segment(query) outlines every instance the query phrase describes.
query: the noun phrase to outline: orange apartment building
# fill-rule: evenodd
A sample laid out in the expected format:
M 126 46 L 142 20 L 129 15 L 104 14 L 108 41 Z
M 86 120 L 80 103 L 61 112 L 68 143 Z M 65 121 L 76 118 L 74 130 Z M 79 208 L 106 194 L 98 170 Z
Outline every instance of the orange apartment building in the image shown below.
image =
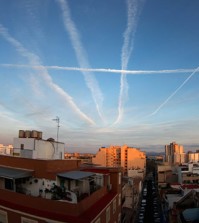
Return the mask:
M 82 166 L 80 160 L 43 159 L 38 159 L 0 155 L 0 223 L 66 223 L 105 223 L 120 222 L 121 216 L 121 168 L 96 167 L 89 165 Z M 47 149 L 47 147 L 44 148 L 40 147 L 40 149 Z
M 130 171 L 136 169 L 140 169 L 145 171 L 146 163 L 146 157 L 145 153 L 136 148 L 130 147 L 126 146 L 128 145 L 122 145 L 124 146 L 119 146 L 101 147 L 99 150 L 96 155 L 92 160 L 93 164 L 97 164 L 108 167 L 122 167 L 125 175 L 129 176 L 130 175 Z

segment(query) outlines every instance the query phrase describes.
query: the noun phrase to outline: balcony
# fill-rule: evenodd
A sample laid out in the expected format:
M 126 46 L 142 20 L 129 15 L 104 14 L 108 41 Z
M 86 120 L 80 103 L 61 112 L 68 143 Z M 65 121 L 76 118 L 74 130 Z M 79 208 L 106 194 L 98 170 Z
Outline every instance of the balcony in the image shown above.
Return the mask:
M 46 190 L 45 193 L 45 198 L 55 200 L 64 201 L 70 203 L 77 203 L 81 201 L 87 197 L 91 196 L 93 193 L 101 189 L 103 187 L 99 185 L 94 184 L 96 185 L 90 185 L 90 187 L 83 193 L 81 187 L 74 187 L 70 189 L 72 190 L 68 190 L 60 186 L 54 185 L 52 189 L 51 187 L 51 190 Z
M 47 199 L 57 200 L 61 200 L 70 203 L 77 203 L 92 195 L 92 194 L 101 189 L 104 185 L 103 180 L 103 176 L 99 174 L 97 175 L 91 172 L 77 171 L 71 171 L 63 173 L 57 174 L 57 181 L 46 179 L 34 178 L 32 175 L 32 171 L 21 170 L 10 168 L 1 168 L 0 189 L 7 190 L 20 194 L 29 195 L 35 197 L 39 197 Z
M 54 194 L 56 196 L 52 196 L 52 199 L 56 199 L 56 200 L 60 199 L 67 200 L 69 197 L 70 199 L 73 197 L 72 201 L 78 202 L 89 196 L 98 190 L 103 187 L 103 177 L 98 175 L 98 176 L 94 173 L 90 172 L 78 171 L 71 171 L 69 172 L 61 173 L 57 175 L 57 183 L 58 185 L 53 188 Z
M 64 223 L 64 221 L 69 213 L 72 216 L 79 216 L 101 199 L 108 194 L 107 190 L 108 189 L 104 186 L 90 195 L 81 200 L 77 203 L 71 203 L 66 201 L 68 200 L 51 200 L 40 197 L 36 197 L 23 194 L 14 192 L 14 191 L 4 189 L 0 189 L 0 201 L 1 205 L 6 207 L 9 208 L 15 207 L 15 211 L 16 210 L 34 215 L 35 213 L 39 216 L 51 217 L 60 221 L 62 219 Z

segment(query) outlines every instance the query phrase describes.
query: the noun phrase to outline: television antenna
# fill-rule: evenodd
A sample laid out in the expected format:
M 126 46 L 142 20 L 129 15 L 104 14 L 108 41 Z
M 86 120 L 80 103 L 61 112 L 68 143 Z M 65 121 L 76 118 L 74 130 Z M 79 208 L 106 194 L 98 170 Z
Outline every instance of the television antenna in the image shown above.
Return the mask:
M 60 122 L 60 119 L 57 115 L 56 118 L 51 120 L 56 121 L 57 125 L 57 151 L 58 149 L 58 142 L 59 136 L 59 132 L 60 124 L 59 126 Z

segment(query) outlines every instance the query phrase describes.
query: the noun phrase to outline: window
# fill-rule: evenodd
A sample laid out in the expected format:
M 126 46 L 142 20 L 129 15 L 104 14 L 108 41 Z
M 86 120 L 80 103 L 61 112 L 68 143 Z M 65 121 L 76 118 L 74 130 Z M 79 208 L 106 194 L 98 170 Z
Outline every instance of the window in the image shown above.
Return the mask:
M 14 189 L 14 186 L 13 181 L 14 180 L 5 178 L 5 189 L 12 190 Z
M 116 198 L 113 202 L 113 215 L 116 211 Z
M 38 221 L 31 219 L 27 219 L 29 218 L 22 217 L 21 219 L 21 223 L 38 223 Z
M 110 205 L 106 210 L 106 223 L 109 223 L 110 221 Z
M 24 148 L 24 144 L 21 144 L 21 150 L 25 149 Z
M 0 223 L 8 223 L 7 212 L 0 210 Z
M 121 173 L 119 173 L 119 174 L 118 178 L 119 176 L 118 183 L 120 186 L 121 182 Z
M 121 194 L 119 194 L 118 201 L 118 206 L 122 205 L 121 204 Z

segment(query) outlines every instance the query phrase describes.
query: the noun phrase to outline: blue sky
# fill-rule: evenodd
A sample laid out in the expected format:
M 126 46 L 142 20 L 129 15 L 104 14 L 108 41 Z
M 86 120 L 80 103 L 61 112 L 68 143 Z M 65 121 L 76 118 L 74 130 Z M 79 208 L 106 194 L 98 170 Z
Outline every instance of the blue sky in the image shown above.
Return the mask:
M 0 15 L 0 78 L 1 82 L 0 95 L 0 143 L 7 144 L 12 143 L 13 138 L 18 136 L 18 129 L 42 131 L 45 139 L 52 137 L 56 139 L 57 123 L 51 119 L 60 118 L 59 140 L 65 143 L 67 151 L 90 152 L 96 152 L 100 146 L 119 145 L 127 144 L 146 150 L 163 150 L 165 145 L 173 141 L 185 146 L 186 149 L 199 148 L 198 136 L 199 132 L 199 59 L 199 31 L 198 27 L 199 15 L 198 11 L 199 5 L 199 0 L 164 1 L 152 0 L 83 0 L 72 0 L 68 1 L 62 0 L 1 0 Z

